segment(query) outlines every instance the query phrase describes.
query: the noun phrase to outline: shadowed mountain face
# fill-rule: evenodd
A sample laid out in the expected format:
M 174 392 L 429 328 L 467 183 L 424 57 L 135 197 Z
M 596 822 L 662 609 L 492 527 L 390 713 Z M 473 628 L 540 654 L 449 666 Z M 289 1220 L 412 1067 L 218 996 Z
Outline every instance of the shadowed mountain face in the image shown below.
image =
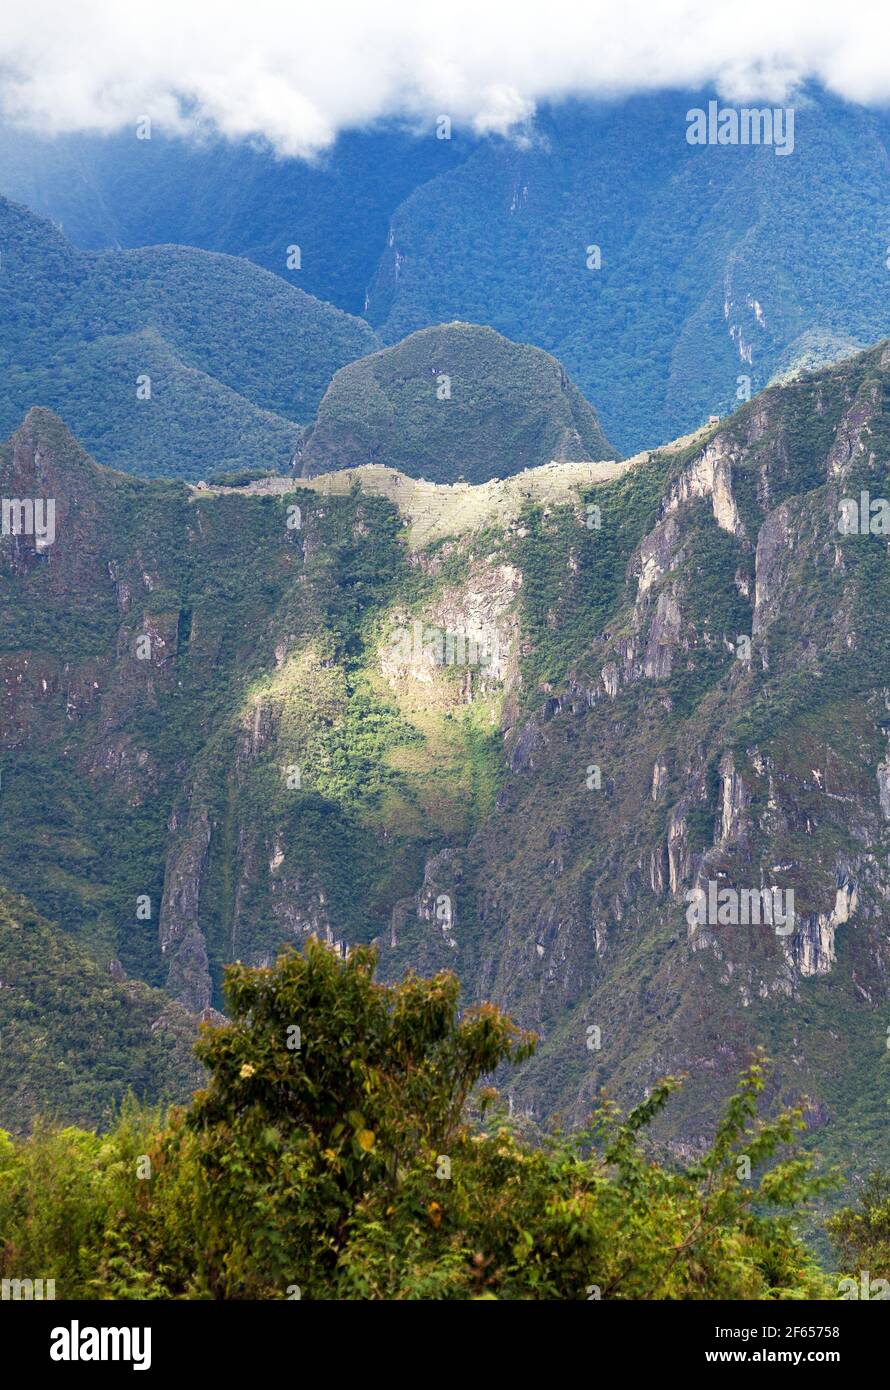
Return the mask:
M 341 368 L 325 393 L 314 425 L 298 446 L 294 469 L 303 476 L 376 463 L 431 481 L 452 482 L 461 476 L 473 484 L 559 460 L 606 460 L 617 456 L 601 432 L 594 410 L 568 380 L 559 363 L 541 350 L 512 343 L 491 330 L 470 324 L 452 324 L 421 330 L 395 346 Z
M 197 140 L 169 138 L 157 126 L 143 139 L 135 128 L 115 136 L 60 136 L 50 139 L 0 125 L 0 193 L 59 223 L 72 243 L 83 250 L 121 249 L 172 243 L 242 256 L 350 314 L 362 314 L 394 210 L 417 187 L 458 166 L 479 143 L 470 133 L 456 129 L 447 141 L 386 125 L 376 130 L 344 133 L 333 149 L 312 162 L 283 159 L 247 143 L 208 138 L 205 130 Z M 299 270 L 289 248 L 301 249 Z
M 412 485 L 322 478 L 224 492 L 128 478 L 97 467 L 51 414 L 32 411 L 0 457 L 1 496 L 56 500 L 53 543 L 20 534 L 0 541 L 0 726 L 4 820 L 0 876 L 101 960 L 113 957 L 193 1012 L 217 1001 L 225 961 L 267 962 L 281 943 L 317 933 L 334 944 L 378 938 L 383 974 L 454 967 L 472 998 L 492 997 L 542 1034 L 541 1050 L 512 1084 L 516 1108 L 577 1118 L 600 1085 L 632 1101 L 666 1071 L 691 1073 L 666 1137 L 693 1149 L 751 1047 L 762 1041 L 778 1061 L 777 1088 L 784 1098 L 809 1093 L 811 1126 L 823 1149 L 869 1167 L 886 1156 L 885 1108 L 890 806 L 887 609 L 890 575 L 881 506 L 890 486 L 890 346 L 884 345 L 767 392 L 694 437 L 594 475 L 567 483 L 487 483 L 474 510 L 466 486 L 435 489 L 435 539 L 421 524 Z
M 827 364 L 887 333 L 890 170 L 887 113 L 843 104 L 814 89 L 795 102 L 792 149 L 777 155 L 775 144 L 689 144 L 687 112 L 707 108 L 714 92 L 666 93 L 614 103 L 568 104 L 542 110 L 521 140 L 479 140 L 456 128 L 450 141 L 385 129 L 344 138 L 313 167 L 221 144 L 194 146 L 161 138 L 70 139 L 56 144 L 6 132 L 0 140 L 0 191 L 64 222 L 66 233 L 85 248 L 177 241 L 246 256 L 351 313 L 363 313 L 389 345 L 427 326 L 459 320 L 487 324 L 514 341 L 533 344 L 555 355 L 584 396 L 597 405 L 605 434 L 624 455 L 695 428 L 713 412 L 730 410 L 793 366 Z M 310 416 L 259 398 L 261 405 L 307 424 Z M 288 246 L 301 247 L 301 269 L 288 269 Z
M 18 206 L 0 199 L 0 232 L 3 272 L 0 282 L 0 358 L 3 374 L 0 419 L 5 433 L 35 404 L 60 411 L 102 463 L 135 472 L 195 478 L 226 465 L 285 469 L 298 437 L 300 422 L 312 416 L 334 370 L 377 345 L 371 328 L 243 260 L 172 245 L 94 255 L 77 252 L 55 229 Z
M 778 156 L 774 145 L 692 145 L 686 142 L 688 109 L 706 109 L 713 93 L 665 95 L 598 107 L 566 106 L 542 115 L 529 144 L 485 143 L 455 171 L 419 189 L 398 210 L 369 300 L 368 316 L 388 342 L 426 323 L 456 317 L 486 322 L 512 338 L 535 343 L 556 355 L 584 394 L 598 403 L 605 433 L 625 453 L 694 428 L 713 410 L 730 410 L 788 366 L 829 362 L 886 334 L 890 186 L 887 115 L 844 105 L 818 94 L 796 104 L 793 151 Z
M 104 969 L 68 933 L 44 920 L 23 898 L 0 889 L 0 997 L 2 1128 L 12 1132 L 26 1132 L 36 1115 L 58 1123 L 107 1127 L 128 1093 L 154 1101 L 180 1101 L 203 1082 L 203 1070 L 193 1054 L 198 1021 L 156 989 L 127 978 L 119 962 L 110 961 Z

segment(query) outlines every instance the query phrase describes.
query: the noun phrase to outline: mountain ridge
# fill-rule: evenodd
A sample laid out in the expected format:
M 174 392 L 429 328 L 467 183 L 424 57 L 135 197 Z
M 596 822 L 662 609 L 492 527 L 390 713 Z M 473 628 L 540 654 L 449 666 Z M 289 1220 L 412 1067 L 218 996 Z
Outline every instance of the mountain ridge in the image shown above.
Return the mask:
M 3 495 L 58 494 L 57 541 L 41 554 L 26 537 L 3 541 L 2 788 L 15 838 L 3 847 L 0 876 L 104 958 L 114 957 L 196 1013 L 216 1001 L 224 961 L 268 962 L 281 942 L 316 934 L 337 946 L 376 939 L 384 978 L 454 967 L 470 1000 L 491 998 L 543 1035 L 539 1052 L 510 1085 L 517 1112 L 579 1118 L 600 1086 L 633 1103 L 666 1071 L 691 1072 L 665 1137 L 680 1152 L 694 1152 L 709 1116 L 757 1041 L 777 1058 L 772 1098 L 810 1094 L 810 1141 L 844 1157 L 844 1134 L 858 1134 L 857 1163 L 882 1162 L 887 960 L 886 676 L 890 658 L 878 619 L 887 585 L 887 551 L 877 534 L 841 534 L 836 519 L 841 498 L 884 495 L 890 473 L 890 342 L 863 353 L 770 389 L 696 435 L 594 475 L 568 463 L 476 489 L 452 485 L 428 531 L 421 530 L 392 470 L 371 469 L 227 490 L 134 480 L 90 466 L 58 421 L 38 411 L 0 455 Z M 693 925 L 687 895 L 711 881 L 736 891 L 773 886 L 797 893 L 794 932 Z M 151 927 L 128 928 L 139 893 L 152 899 Z M 124 823 L 132 862 L 116 863 L 106 848 Z M 460 509 L 478 491 L 486 506 Z
M 511 342 L 490 328 L 468 323 L 448 323 L 421 329 L 392 346 L 344 366 L 335 374 L 322 399 L 315 422 L 301 438 L 294 461 L 295 471 L 304 477 L 372 462 L 440 482 L 465 474 L 471 484 L 534 467 L 552 459 L 611 459 L 618 455 L 602 434 L 595 411 L 570 381 L 560 363 L 536 347 Z
M 5 385 L 0 411 L 0 430 L 12 429 L 31 405 L 40 404 L 64 414 L 104 462 L 136 472 L 158 471 L 194 477 L 224 463 L 285 466 L 300 433 L 300 416 L 312 413 L 334 369 L 377 343 L 372 329 L 248 262 L 216 253 L 173 246 L 100 253 L 77 252 L 54 227 L 0 198 L 0 233 L 4 271 L 0 285 L 0 319 L 5 327 L 0 349 Z

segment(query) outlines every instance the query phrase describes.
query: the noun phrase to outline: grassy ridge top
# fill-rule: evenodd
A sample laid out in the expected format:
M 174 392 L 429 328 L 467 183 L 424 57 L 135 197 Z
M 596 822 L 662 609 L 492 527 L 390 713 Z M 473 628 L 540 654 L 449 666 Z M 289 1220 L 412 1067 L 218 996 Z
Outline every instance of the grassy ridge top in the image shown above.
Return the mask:
M 517 520 L 524 506 L 531 502 L 545 507 L 577 503 L 583 491 L 592 486 L 607 483 L 649 460 L 651 451 L 645 451 L 626 460 L 560 461 L 554 460 L 507 477 L 476 484 L 461 482 L 448 484 L 410 477 L 397 469 L 374 464 L 333 471 L 295 481 L 282 477 L 263 478 L 242 487 L 192 487 L 192 495 L 199 497 L 209 492 L 239 492 L 251 495 L 282 496 L 297 487 L 325 495 L 344 496 L 357 488 L 367 495 L 383 497 L 395 504 L 409 529 L 409 546 L 416 550 L 442 539 L 469 534 L 492 524 L 508 525 Z M 659 448 L 660 455 L 678 452 L 706 435 L 706 429 Z

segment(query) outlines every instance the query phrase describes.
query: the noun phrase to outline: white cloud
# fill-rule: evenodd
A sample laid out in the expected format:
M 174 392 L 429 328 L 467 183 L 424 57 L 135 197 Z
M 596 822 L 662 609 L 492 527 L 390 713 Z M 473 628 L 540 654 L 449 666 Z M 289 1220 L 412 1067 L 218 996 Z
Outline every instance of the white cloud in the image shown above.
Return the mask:
M 884 0 L 747 0 L 737 6 L 710 0 L 397 0 L 114 0 L 4 0 L 0 16 L 0 107 L 7 118 L 45 132 L 121 129 L 149 114 L 157 125 L 184 131 L 195 121 L 233 138 L 264 137 L 282 154 L 309 156 L 326 146 L 340 130 L 387 117 L 432 120 L 442 112 L 481 131 L 503 131 L 528 117 L 540 101 L 575 94 L 610 95 L 661 88 L 713 86 L 725 99 L 781 101 L 807 80 L 816 80 L 844 98 L 869 103 L 890 102 L 890 12 Z

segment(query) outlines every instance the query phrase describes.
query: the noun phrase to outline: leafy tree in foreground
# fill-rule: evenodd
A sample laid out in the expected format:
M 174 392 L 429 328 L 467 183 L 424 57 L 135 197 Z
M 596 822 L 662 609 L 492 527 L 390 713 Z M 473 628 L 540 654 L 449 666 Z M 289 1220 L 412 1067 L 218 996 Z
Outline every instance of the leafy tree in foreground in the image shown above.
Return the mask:
M 0 1148 L 0 1273 L 57 1277 L 57 1296 L 372 1299 L 795 1298 L 833 1294 L 796 1235 L 793 1214 L 821 1184 L 810 1175 L 808 1158 L 794 1155 L 767 1166 L 803 1125 L 798 1110 L 765 1122 L 756 1117 L 764 1064 L 752 1063 L 703 1157 L 681 1170 L 667 1170 L 645 1154 L 642 1135 L 678 1083 L 669 1078 L 625 1119 L 603 1101 L 584 1134 L 552 1135 L 532 1147 L 492 1105 L 497 1093 L 477 1086 L 500 1065 L 528 1057 L 535 1041 L 489 1004 L 458 1014 L 459 982 L 450 973 L 388 987 L 374 982 L 374 950 L 357 947 L 345 961 L 315 940 L 300 954 L 288 952 L 270 969 L 229 968 L 230 1023 L 205 1030 L 197 1048 L 210 1077 L 188 1111 L 174 1111 L 166 1118 L 130 1106 L 110 1136 L 40 1130 L 30 1140 Z
M 462 1142 L 464 1109 L 473 1086 L 503 1061 L 528 1057 L 535 1041 L 489 1004 L 470 1011 L 458 1022 L 458 980 L 448 973 L 426 980 L 411 977 L 393 989 L 373 982 L 374 950 L 356 947 L 345 961 L 313 939 L 302 954 L 286 953 L 271 970 L 232 966 L 225 979 L 233 1023 L 205 1032 L 196 1049 L 210 1072 L 210 1086 L 196 1098 L 188 1123 L 202 1138 L 200 1158 L 224 1247 L 249 1229 L 250 1247 L 237 1271 L 247 1288 L 270 1291 L 296 1282 L 305 1293 L 325 1294 L 335 1288 L 339 1263 L 356 1227 L 392 1206 L 410 1175 L 431 1165 L 434 1186 L 437 1155 Z
M 827 1223 L 827 1231 L 837 1252 L 841 1266 L 858 1277 L 858 1292 L 855 1296 L 877 1296 L 870 1292 L 871 1281 L 878 1280 L 890 1281 L 890 1174 L 879 1168 L 870 1173 L 864 1184 L 857 1207 L 846 1207 L 831 1217 Z

